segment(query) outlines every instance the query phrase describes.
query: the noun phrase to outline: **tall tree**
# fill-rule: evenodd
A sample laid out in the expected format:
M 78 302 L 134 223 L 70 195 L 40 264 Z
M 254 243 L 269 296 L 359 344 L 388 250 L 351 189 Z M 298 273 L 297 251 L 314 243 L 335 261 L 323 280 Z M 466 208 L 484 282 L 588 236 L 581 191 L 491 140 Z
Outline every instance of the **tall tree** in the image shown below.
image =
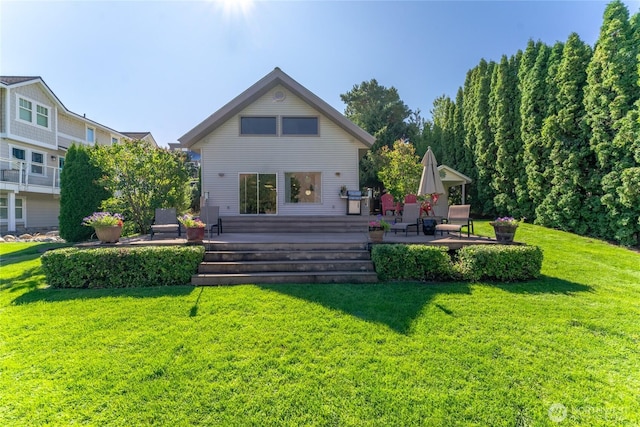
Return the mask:
M 463 95 L 462 111 L 464 132 L 463 151 L 464 155 L 461 160 L 458 170 L 472 179 L 472 183 L 468 189 L 467 196 L 468 200 L 471 205 L 474 212 L 481 211 L 478 201 L 477 183 L 478 178 L 475 155 L 475 150 L 477 142 L 476 137 L 476 129 L 474 117 L 475 93 L 476 75 L 479 71 L 479 65 L 467 72 L 463 88 L 464 97 Z
M 422 167 L 420 163 L 420 159 L 415 153 L 415 147 L 411 144 L 401 140 L 395 142 L 392 151 L 387 147 L 382 148 L 381 155 L 384 164 L 379 172 L 379 177 L 390 194 L 392 194 L 396 200 L 402 200 L 406 194 L 417 194 L 421 175 Z
M 521 97 L 520 110 L 520 135 L 523 146 L 523 162 L 526 174 L 526 187 L 530 202 L 521 206 L 524 216 L 534 219 L 535 207 L 544 199 L 544 195 L 548 192 L 548 185 L 542 175 L 549 157 L 549 149 L 542 144 L 541 132 L 547 106 L 545 102 L 546 96 L 546 89 L 545 78 L 547 73 L 550 48 L 542 42 L 535 43 L 530 39 L 519 70 L 519 77 Z
M 604 235 L 617 235 L 627 242 L 631 239 L 628 231 L 620 231 L 628 221 L 628 217 L 633 215 L 633 210 L 625 209 L 621 202 L 617 189 L 621 186 L 622 173 L 626 168 L 635 166 L 630 161 L 629 149 L 632 142 L 633 128 L 628 122 L 627 115 L 634 108 L 633 104 L 639 98 L 640 90 L 637 84 L 638 73 L 637 69 L 638 41 L 634 22 L 630 22 L 628 10 L 622 1 L 616 0 L 607 5 L 604 14 L 604 19 L 592 59 L 588 67 L 587 87 L 585 96 L 586 118 L 591 133 L 590 144 L 597 157 L 597 166 L 593 171 L 593 180 L 601 184 L 607 222 L 602 230 Z
M 396 140 L 409 137 L 413 130 L 406 121 L 413 113 L 400 98 L 397 90 L 393 87 L 389 88 L 379 85 L 376 79 L 353 86 L 352 90 L 340 95 L 342 101 L 346 104 L 345 111 L 345 116 L 372 135 L 376 137 L 376 142 L 370 150 L 374 153 L 362 159 L 360 181 L 361 185 L 376 187 L 380 184 L 377 178 L 377 161 L 375 157 L 383 146 L 391 147 Z
M 473 130 L 475 134 L 475 162 L 477 170 L 477 179 L 476 183 L 477 195 L 477 201 L 482 213 L 486 215 L 495 215 L 494 197 L 495 193 L 491 185 L 492 178 L 496 172 L 495 167 L 497 154 L 490 125 L 490 91 L 492 83 L 497 79 L 494 62 L 487 63 L 483 58 L 479 64 L 475 74 L 474 90 L 472 97 L 474 98 L 473 111 Z
M 65 155 L 65 165 L 61 172 L 59 225 L 61 237 L 70 242 L 77 242 L 89 239 L 93 233 L 93 229 L 82 225 L 82 219 L 99 210 L 102 201 L 108 198 L 110 194 L 98 181 L 102 175 L 102 169 L 91 160 L 89 153 L 90 148 L 73 143 Z
M 592 186 L 587 175 L 590 168 L 592 168 L 593 156 L 588 143 L 588 136 L 584 122 L 583 92 L 586 81 L 586 68 L 591 56 L 591 48 L 581 40 L 577 34 L 572 33 L 564 46 L 562 58 L 555 80 L 558 88 L 557 100 L 559 107 L 558 112 L 545 120 L 542 131 L 543 143 L 552 147 L 550 157 L 553 167 L 552 187 L 541 204 L 536 208 L 537 222 L 544 225 L 584 234 L 588 231 L 591 223 L 595 218 L 586 208 L 592 200 Z
M 519 206 L 526 203 L 523 199 L 528 199 L 526 192 L 526 179 L 523 173 L 522 162 L 523 149 L 519 131 L 520 127 L 519 102 L 520 96 L 518 86 L 518 55 L 508 59 L 504 54 L 499 64 L 495 67 L 490 96 L 491 110 L 490 122 L 494 137 L 494 143 L 496 156 L 495 171 L 491 178 L 491 186 L 495 192 L 494 203 L 498 215 L 510 215 L 518 217 L 524 216 L 525 211 Z
M 465 138 L 464 119 L 464 112 L 463 108 L 464 102 L 464 92 L 461 86 L 459 87 L 456 96 L 453 117 L 453 141 L 452 150 L 453 152 L 450 166 L 455 169 L 462 171 L 465 155 L 465 146 L 464 142 Z

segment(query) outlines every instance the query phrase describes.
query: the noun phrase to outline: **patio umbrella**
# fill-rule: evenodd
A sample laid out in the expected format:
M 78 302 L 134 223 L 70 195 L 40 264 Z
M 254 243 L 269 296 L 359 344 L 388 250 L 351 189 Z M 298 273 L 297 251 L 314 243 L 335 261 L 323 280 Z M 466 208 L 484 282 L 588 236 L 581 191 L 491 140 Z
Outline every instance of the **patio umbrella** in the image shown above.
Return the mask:
M 421 162 L 423 166 L 423 170 L 418 193 L 419 196 L 438 194 L 444 194 L 445 192 L 444 187 L 437 168 L 437 161 L 430 147 L 429 147 Z

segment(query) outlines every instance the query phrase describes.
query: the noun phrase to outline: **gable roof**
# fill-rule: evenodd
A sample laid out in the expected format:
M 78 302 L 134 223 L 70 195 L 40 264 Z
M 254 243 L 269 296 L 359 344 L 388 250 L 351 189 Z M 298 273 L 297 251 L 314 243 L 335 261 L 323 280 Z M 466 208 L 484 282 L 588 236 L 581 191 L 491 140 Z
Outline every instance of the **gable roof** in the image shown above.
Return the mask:
M 0 83 L 4 84 L 8 86 L 17 84 L 33 80 L 41 79 L 37 76 L 30 76 L 32 77 L 24 76 L 0 76 Z
M 213 131 L 243 109 L 275 87 L 281 85 L 325 115 L 338 126 L 368 147 L 372 146 L 375 141 L 374 137 L 356 125 L 327 103 L 294 80 L 277 67 L 275 69 L 235 98 L 178 139 L 183 147 L 189 148 L 205 136 Z

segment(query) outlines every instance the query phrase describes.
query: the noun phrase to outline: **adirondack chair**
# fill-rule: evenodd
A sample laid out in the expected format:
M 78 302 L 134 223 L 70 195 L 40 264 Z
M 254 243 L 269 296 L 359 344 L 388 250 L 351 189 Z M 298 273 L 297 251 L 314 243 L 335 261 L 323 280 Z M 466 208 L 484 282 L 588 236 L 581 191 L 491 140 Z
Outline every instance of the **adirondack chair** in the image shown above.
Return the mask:
M 381 196 L 382 211 L 382 215 L 386 215 L 389 210 L 392 214 L 394 214 L 397 208 L 395 204 L 393 196 L 389 193 L 386 193 Z

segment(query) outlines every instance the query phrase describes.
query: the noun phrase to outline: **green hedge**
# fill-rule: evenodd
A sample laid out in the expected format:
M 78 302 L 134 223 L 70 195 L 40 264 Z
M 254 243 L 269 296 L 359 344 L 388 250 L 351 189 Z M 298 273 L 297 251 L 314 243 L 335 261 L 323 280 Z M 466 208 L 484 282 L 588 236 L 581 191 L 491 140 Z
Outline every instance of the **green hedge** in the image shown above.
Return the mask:
M 534 246 L 502 245 L 476 245 L 462 248 L 458 253 L 458 270 L 465 279 L 473 281 L 484 279 L 499 281 L 523 281 L 538 277 L 541 270 L 543 255 L 541 248 Z
M 169 246 L 161 247 L 98 248 L 94 249 L 67 248 L 45 252 L 41 259 L 47 282 L 53 287 L 60 288 L 115 288 L 161 286 L 184 285 L 188 284 L 203 258 L 204 250 L 202 246 Z
M 451 260 L 446 247 L 438 246 L 410 245 L 400 245 L 384 244 L 373 246 L 371 255 L 379 279 L 384 281 L 391 280 L 445 280 L 453 278 L 455 274 Z
M 480 245 L 468 246 L 458 251 L 456 260 L 452 259 L 446 247 L 436 246 L 389 244 L 373 245 L 371 256 L 379 279 L 383 281 L 398 280 L 432 280 L 443 281 L 455 279 L 461 279 L 473 281 L 483 279 L 501 281 L 511 281 L 528 280 L 539 276 L 543 257 L 540 247 L 530 246 L 506 245 Z

